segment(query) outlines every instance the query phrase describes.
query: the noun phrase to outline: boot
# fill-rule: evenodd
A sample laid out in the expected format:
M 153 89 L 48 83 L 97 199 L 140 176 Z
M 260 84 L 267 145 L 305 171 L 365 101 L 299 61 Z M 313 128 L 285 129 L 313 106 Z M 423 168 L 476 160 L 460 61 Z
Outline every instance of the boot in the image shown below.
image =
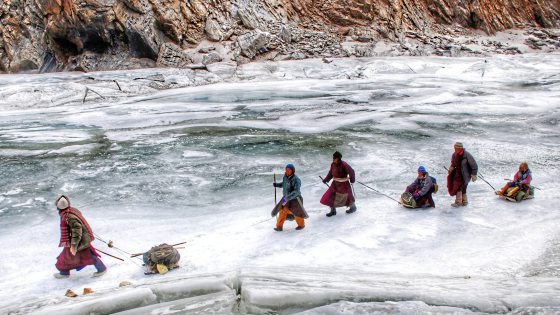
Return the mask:
M 468 199 L 466 194 L 463 194 L 462 206 L 467 206 L 468 204 Z
M 517 186 L 513 188 L 507 195 L 509 197 L 514 197 L 516 195 L 520 188 Z
M 299 230 L 301 230 L 305 228 L 305 226 L 298 226 L 294 229 Z
M 282 227 L 281 227 L 275 227 L 274 230 L 279 232 L 284 230 L 283 229 Z
M 107 269 L 104 269 L 106 270 L 94 272 L 92 276 L 95 277 L 100 277 L 104 275 L 107 271 Z
M 350 214 L 356 211 L 357 209 L 356 205 L 355 204 L 355 203 L 347 210 L 346 211 L 347 214 Z
M 55 273 L 53 276 L 58 279 L 65 279 L 70 277 L 70 275 L 68 274 Z
M 502 196 L 506 193 L 509 187 L 509 184 L 505 183 L 507 184 L 501 189 L 496 191 L 496 194 Z
M 451 206 L 456 208 L 462 206 L 463 201 L 462 196 L 462 192 L 457 192 L 455 202 L 451 204 Z
M 328 217 L 330 217 L 336 215 L 336 208 L 332 207 L 331 208 L 330 212 L 325 215 Z

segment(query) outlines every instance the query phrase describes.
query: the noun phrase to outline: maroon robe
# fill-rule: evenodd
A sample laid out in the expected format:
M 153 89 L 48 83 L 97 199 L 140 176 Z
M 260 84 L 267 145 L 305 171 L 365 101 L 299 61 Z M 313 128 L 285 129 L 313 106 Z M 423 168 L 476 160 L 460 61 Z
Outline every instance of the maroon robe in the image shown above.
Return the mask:
M 335 205 L 336 194 L 347 194 L 347 198 L 345 204 L 347 207 L 351 207 L 354 204 L 355 200 L 352 189 L 351 184 L 355 182 L 355 172 L 346 162 L 342 161 L 338 164 L 332 163 L 329 172 L 323 181 L 327 182 L 334 178 L 348 178 L 348 176 L 350 181 L 340 182 L 333 180 L 329 188 L 322 197 L 320 201 L 321 204 L 331 207 L 342 206 L 340 205 Z

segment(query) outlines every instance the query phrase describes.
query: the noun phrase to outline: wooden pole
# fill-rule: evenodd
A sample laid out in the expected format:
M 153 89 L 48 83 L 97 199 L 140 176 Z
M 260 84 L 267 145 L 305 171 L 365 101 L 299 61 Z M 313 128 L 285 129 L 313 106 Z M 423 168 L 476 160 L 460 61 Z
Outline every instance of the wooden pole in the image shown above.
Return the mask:
M 277 193 L 276 186 L 274 186 L 274 205 L 278 204 L 277 203 Z M 276 174 L 274 173 L 273 175 L 274 183 L 276 183 Z
M 111 257 L 119 260 L 124 261 L 124 260 L 120 258 L 107 253 L 101 250 L 97 249 L 94 249 L 97 251 L 101 252 L 101 253 Z

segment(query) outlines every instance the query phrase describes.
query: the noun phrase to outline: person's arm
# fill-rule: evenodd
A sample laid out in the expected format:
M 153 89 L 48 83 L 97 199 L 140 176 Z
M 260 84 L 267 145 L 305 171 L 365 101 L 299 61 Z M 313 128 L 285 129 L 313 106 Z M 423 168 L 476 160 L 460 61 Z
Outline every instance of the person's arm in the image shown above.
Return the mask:
M 525 185 L 530 185 L 531 181 L 532 181 L 532 177 L 531 174 L 527 174 L 529 175 L 523 180 L 519 182 L 522 184 Z
M 273 185 L 275 187 L 279 188 L 283 187 L 283 183 L 282 182 L 278 183 L 274 182 Z
M 430 177 L 426 175 L 426 179 L 425 179 L 422 187 L 420 191 L 418 192 L 419 196 L 423 197 L 424 196 L 428 193 L 429 193 L 433 186 L 433 183 Z
M 478 172 L 478 166 L 473 156 L 469 153 L 468 152 L 467 158 L 467 162 L 468 162 L 471 169 L 471 175 L 476 177 Z
M 329 171 L 327 175 L 324 179 L 323 181 L 324 183 L 328 183 L 333 177 L 332 172 L 332 164 L 331 167 L 330 166 Z
M 301 190 L 301 180 L 297 176 L 294 180 L 294 188 L 292 192 L 290 192 L 286 198 L 288 201 L 296 198 L 301 195 L 300 188 Z
M 453 162 L 455 159 L 455 153 L 453 153 L 451 159 L 450 165 L 448 169 L 448 173 L 454 172 L 452 171 L 456 168 L 453 166 Z
M 71 251 L 76 252 L 77 250 L 78 245 L 82 239 L 82 235 L 83 227 L 81 223 L 78 219 L 71 218 L 69 219 L 68 220 L 68 224 L 70 228 L 71 234 L 71 244 L 70 242 L 71 247 Z
M 343 166 L 346 172 L 349 176 L 350 178 L 350 182 L 353 183 L 355 182 L 355 173 L 352 167 L 345 162 L 343 162 Z
M 412 193 L 415 192 L 416 188 L 417 188 L 417 184 L 418 180 L 416 179 L 408 186 L 407 187 L 405 191 L 406 192 Z

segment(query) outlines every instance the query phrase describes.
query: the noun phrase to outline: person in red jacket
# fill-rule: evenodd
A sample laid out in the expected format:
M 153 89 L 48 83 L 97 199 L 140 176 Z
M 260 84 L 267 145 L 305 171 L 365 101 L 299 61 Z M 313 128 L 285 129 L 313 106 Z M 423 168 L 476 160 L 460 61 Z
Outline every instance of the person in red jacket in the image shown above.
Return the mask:
M 342 160 L 342 154 L 337 151 L 333 155 L 333 161 L 330 167 L 330 169 L 326 177 L 324 178 L 323 183 L 328 183 L 331 179 L 333 180 L 329 188 L 321 198 L 320 203 L 330 207 L 330 212 L 325 215 L 329 217 L 336 215 L 336 207 L 340 207 L 345 206 L 350 208 L 345 212 L 351 214 L 356 211 L 355 198 L 353 193 L 351 184 L 355 182 L 355 172 L 349 164 Z
M 70 270 L 75 269 L 78 271 L 89 265 L 94 265 L 97 270 L 93 275 L 95 277 L 105 274 L 107 268 L 101 260 L 99 255 L 91 244 L 95 238 L 92 230 L 90 226 L 79 210 L 70 206 L 70 202 L 67 196 L 62 195 L 56 200 L 55 204 L 58 210 L 60 218 L 60 224 L 61 238 L 58 246 L 64 248 L 57 258 L 56 267 L 60 272 L 53 275 L 60 279 L 70 277 Z

